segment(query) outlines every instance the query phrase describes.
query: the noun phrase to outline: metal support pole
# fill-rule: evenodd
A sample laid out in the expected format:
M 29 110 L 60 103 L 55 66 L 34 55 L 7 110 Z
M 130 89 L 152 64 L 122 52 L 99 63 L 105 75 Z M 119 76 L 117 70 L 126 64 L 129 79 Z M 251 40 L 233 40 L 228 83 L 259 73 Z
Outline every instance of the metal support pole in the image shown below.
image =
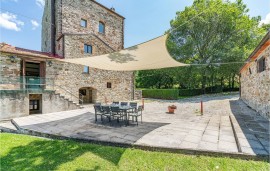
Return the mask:
M 203 115 L 203 101 L 201 99 L 201 115 Z
M 142 98 L 142 108 L 144 111 L 144 98 Z

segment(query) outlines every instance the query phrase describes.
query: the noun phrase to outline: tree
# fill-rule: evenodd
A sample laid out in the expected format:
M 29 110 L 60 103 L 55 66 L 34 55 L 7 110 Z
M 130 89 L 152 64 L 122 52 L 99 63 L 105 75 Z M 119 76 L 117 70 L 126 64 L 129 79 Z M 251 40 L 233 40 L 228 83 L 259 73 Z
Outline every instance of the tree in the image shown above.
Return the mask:
M 261 17 L 255 17 L 251 18 L 248 14 L 248 10 L 245 4 L 243 4 L 242 0 L 238 0 L 234 2 L 218 0 L 195 0 L 192 6 L 186 7 L 184 11 L 178 12 L 176 18 L 171 21 L 171 31 L 167 43 L 168 50 L 176 60 L 186 63 L 204 65 L 200 69 L 201 81 L 201 88 L 205 90 L 207 83 L 207 79 L 210 83 L 217 79 L 217 76 L 224 80 L 224 77 L 227 77 L 231 85 L 234 83 L 235 78 L 241 65 L 237 62 L 243 62 L 258 43 L 264 33 L 265 29 L 257 27 Z M 216 63 L 232 63 L 236 61 L 236 64 L 231 64 L 229 71 L 227 67 L 222 67 Z

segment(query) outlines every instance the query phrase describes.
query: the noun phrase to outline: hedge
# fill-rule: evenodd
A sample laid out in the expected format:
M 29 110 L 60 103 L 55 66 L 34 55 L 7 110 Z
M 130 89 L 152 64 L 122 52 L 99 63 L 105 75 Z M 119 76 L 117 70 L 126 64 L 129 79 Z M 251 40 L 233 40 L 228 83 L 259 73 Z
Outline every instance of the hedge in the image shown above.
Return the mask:
M 144 89 L 146 90 L 142 90 L 142 94 L 144 98 L 150 98 L 161 99 L 174 100 L 178 99 L 179 94 L 179 90 L 177 89 Z
M 179 96 L 194 96 L 201 95 L 202 94 L 202 90 L 200 89 L 179 89 Z

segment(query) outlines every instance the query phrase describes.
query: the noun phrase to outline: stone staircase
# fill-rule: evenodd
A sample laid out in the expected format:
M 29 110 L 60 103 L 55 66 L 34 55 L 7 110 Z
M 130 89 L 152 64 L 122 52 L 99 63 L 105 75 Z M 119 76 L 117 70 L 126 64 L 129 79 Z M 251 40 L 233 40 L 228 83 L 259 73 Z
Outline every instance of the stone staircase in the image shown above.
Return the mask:
M 56 86 L 55 91 L 55 95 L 56 95 L 63 99 L 64 100 L 66 100 L 69 104 L 70 105 L 72 104 L 78 108 L 73 108 L 76 109 L 80 109 L 84 108 L 83 105 L 83 100 L 78 97 L 70 92 L 69 90 L 65 90 L 65 89 L 59 86 Z

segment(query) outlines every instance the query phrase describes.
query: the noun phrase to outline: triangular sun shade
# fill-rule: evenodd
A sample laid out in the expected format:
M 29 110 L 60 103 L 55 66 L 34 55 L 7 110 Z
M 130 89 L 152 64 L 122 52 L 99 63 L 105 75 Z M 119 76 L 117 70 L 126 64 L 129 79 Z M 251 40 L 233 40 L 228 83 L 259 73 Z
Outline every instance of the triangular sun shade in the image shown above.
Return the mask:
M 97 56 L 80 58 L 70 59 L 65 59 L 61 61 L 77 64 L 105 70 L 126 71 L 147 70 L 165 68 L 187 66 L 188 64 L 178 62 L 171 57 L 167 50 L 166 46 L 167 34 L 162 36 L 154 39 L 138 45 L 133 46 L 129 48 L 116 52 L 108 54 Z

